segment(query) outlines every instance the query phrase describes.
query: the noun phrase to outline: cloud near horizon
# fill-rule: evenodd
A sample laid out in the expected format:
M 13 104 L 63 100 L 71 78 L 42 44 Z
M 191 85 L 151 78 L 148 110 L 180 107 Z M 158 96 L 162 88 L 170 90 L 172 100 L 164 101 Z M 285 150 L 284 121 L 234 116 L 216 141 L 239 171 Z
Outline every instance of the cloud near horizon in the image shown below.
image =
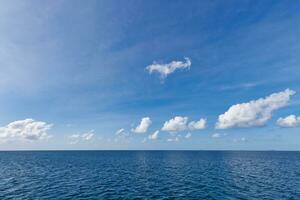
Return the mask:
M 300 116 L 290 115 L 284 118 L 279 118 L 277 121 L 277 125 L 284 128 L 289 128 L 300 127 Z
M 71 141 L 70 143 L 72 144 L 76 144 L 81 141 L 91 141 L 93 138 L 95 134 L 94 135 L 94 130 L 91 130 L 87 132 L 82 134 L 74 134 L 69 137 Z
M 176 116 L 174 118 L 170 119 L 171 120 L 165 122 L 161 130 L 164 131 L 173 132 L 177 132 L 186 130 L 187 128 L 188 117 Z
M 146 67 L 146 71 L 147 69 L 151 75 L 154 71 L 155 72 L 159 73 L 161 78 L 163 79 L 167 77 L 169 75 L 174 72 L 178 69 L 183 69 L 188 68 L 186 69 L 190 68 L 191 64 L 191 59 L 187 57 L 185 57 L 185 62 L 183 61 L 173 61 L 169 63 L 165 64 L 154 63 Z
M 136 128 L 132 129 L 133 132 L 138 133 L 143 133 L 147 132 L 148 129 L 152 122 L 150 118 L 149 117 L 145 117 L 143 118 L 142 118 L 140 123 Z
M 156 140 L 158 138 L 159 130 L 156 130 L 153 134 L 149 135 L 148 139 L 152 140 Z
M 33 119 L 29 118 L 28 119 L 20 120 L 12 122 L 5 126 L 1 127 L 0 128 L 0 142 L 3 142 L 17 140 L 21 140 L 34 141 L 39 140 L 46 139 L 50 137 L 50 135 L 48 135 L 47 131 L 50 130 L 53 125 L 42 121 L 37 121 Z
M 175 117 L 165 122 L 161 130 L 163 131 L 174 132 L 178 132 L 186 130 L 191 130 L 189 131 L 204 129 L 206 126 L 206 119 L 200 118 L 199 121 L 190 121 L 192 122 L 188 123 L 188 117 L 179 116 L 175 116 Z
M 287 105 L 290 99 L 290 97 L 296 93 L 295 91 L 288 89 L 277 93 L 274 93 L 264 98 L 262 98 L 245 103 L 237 104 L 232 106 L 223 114 L 219 115 L 218 120 L 215 127 L 217 129 L 224 129 L 236 127 L 248 127 L 261 126 L 265 125 L 268 120 L 272 117 L 272 112 Z
M 202 118 L 200 118 L 199 121 L 191 121 L 188 126 L 189 129 L 192 130 L 200 130 L 205 128 L 206 126 L 206 124 L 207 120 Z

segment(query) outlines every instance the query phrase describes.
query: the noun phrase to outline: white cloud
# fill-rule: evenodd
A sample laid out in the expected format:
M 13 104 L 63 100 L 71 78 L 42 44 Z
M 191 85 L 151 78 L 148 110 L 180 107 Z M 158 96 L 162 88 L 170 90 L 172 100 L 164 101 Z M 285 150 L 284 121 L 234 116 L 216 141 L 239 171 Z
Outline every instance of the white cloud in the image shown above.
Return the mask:
M 158 130 L 153 133 L 154 134 L 149 135 L 149 137 L 147 137 L 151 140 L 156 140 L 158 138 L 159 130 Z
M 76 144 L 81 141 L 91 141 L 93 139 L 94 135 L 94 130 L 90 130 L 89 132 L 81 134 L 74 134 L 69 137 L 71 141 L 69 142 L 72 144 Z
M 27 119 L 23 120 L 20 120 L 12 122 L 7 125 L 3 127 L 0 127 L 0 141 L 4 142 L 14 140 L 38 140 L 45 139 L 50 137 L 47 132 L 52 126 L 52 124 L 48 124 L 45 122 L 40 121 L 36 121 L 33 119 Z
M 245 127 L 262 126 L 272 117 L 272 112 L 278 109 L 287 105 L 289 100 L 291 96 L 295 94 L 295 91 L 287 89 L 285 91 L 274 93 L 264 98 L 262 98 L 245 103 L 233 105 L 223 114 L 219 115 L 218 121 L 216 124 L 216 129 L 223 129 L 235 127 Z
M 138 133 L 143 133 L 147 132 L 148 129 L 152 122 L 150 118 L 148 117 L 144 117 L 143 119 L 142 117 L 140 124 L 134 129 L 132 129 L 133 132 Z
M 183 131 L 188 129 L 192 131 L 195 130 L 197 130 L 204 129 L 206 125 L 206 119 L 200 118 L 199 121 L 191 121 L 188 125 L 188 117 L 179 116 L 175 116 L 175 117 L 165 122 L 161 130 L 175 133 L 176 132 Z
M 213 133 L 211 137 L 214 138 L 219 138 L 221 135 L 218 133 L 214 133 L 214 135 Z
M 120 128 L 122 129 L 117 130 L 115 134 L 117 135 L 121 135 L 125 133 L 125 129 L 124 128 Z
M 233 139 L 233 142 L 239 143 L 240 142 L 248 142 L 248 141 L 245 137 L 241 137 L 243 138 Z
M 294 115 L 290 115 L 284 118 L 279 118 L 277 121 L 277 125 L 280 125 L 278 126 L 286 128 L 299 127 L 300 125 L 300 116 L 298 116 L 298 117 Z
M 186 140 L 187 139 L 191 138 L 192 134 L 191 133 L 187 133 L 185 136 Z
M 147 138 L 144 138 L 141 143 L 146 143 L 147 142 Z
M 199 121 L 191 121 L 188 126 L 190 130 L 197 130 L 204 129 L 206 125 L 206 119 L 201 118 Z
M 166 140 L 169 142 L 178 142 L 179 141 L 179 137 L 174 137 L 176 138 L 170 138 Z
M 173 132 L 177 132 L 182 131 L 187 129 L 187 127 L 188 117 L 177 116 L 172 119 L 169 119 L 171 120 L 165 122 L 161 130 L 166 131 Z
M 185 57 L 185 62 L 183 61 L 172 61 L 171 63 L 165 64 L 154 63 L 146 67 L 146 70 L 148 70 L 150 74 L 154 72 L 156 72 L 160 74 L 161 78 L 165 78 L 170 74 L 174 72 L 175 70 L 179 69 L 183 69 L 188 68 L 191 66 L 191 62 L 190 58 Z

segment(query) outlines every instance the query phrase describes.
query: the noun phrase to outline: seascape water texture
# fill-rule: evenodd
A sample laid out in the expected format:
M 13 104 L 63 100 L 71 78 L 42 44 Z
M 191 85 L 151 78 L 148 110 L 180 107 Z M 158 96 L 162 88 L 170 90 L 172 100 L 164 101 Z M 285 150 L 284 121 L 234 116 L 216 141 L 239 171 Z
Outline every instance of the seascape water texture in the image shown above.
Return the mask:
M 300 199 L 300 152 L 282 152 L 272 151 L 268 152 L 250 151 L 39 151 L 30 151 L 26 152 L 0 152 L 0 199 L 126 199 L 258 199 Z

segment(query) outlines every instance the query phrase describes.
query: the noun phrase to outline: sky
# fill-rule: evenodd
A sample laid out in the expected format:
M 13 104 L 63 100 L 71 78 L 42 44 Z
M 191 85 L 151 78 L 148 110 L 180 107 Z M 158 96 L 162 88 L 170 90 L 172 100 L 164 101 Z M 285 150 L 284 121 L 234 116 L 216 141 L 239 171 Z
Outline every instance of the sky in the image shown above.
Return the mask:
M 300 150 L 300 6 L 300 1 L 207 1 L 157 1 L 130 0 L 126 1 L 109 0 L 65 1 L 29 1 L 3 0 L 0 4 L 0 150 L 144 150 Z

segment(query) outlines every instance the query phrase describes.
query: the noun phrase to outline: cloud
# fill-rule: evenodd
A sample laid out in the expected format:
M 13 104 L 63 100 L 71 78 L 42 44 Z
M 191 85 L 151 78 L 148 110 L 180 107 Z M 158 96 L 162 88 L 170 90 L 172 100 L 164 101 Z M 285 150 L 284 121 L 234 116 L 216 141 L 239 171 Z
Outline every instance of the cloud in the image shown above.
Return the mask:
M 140 142 L 142 143 L 146 143 L 147 142 L 147 138 L 145 138 Z
M 160 74 L 160 76 L 162 79 L 167 77 L 168 75 L 172 73 L 178 69 L 183 69 L 188 68 L 191 66 L 191 62 L 190 58 L 185 57 L 185 62 L 183 61 L 172 61 L 171 63 L 165 64 L 159 64 L 154 62 L 154 63 L 146 67 L 146 71 L 147 69 L 151 75 L 154 72 L 156 72 Z
M 149 135 L 149 137 L 147 137 L 151 140 L 156 140 L 158 138 L 159 130 L 158 130 L 153 133 L 154 134 Z
M 199 121 L 190 121 L 192 122 L 188 123 L 188 117 L 176 116 L 175 117 L 165 122 L 161 130 L 171 132 L 177 132 L 187 130 L 189 129 L 190 131 L 204 129 L 206 125 L 206 119 L 200 118 Z
M 12 122 L 7 125 L 3 127 L 0 127 L 0 141 L 4 142 L 8 141 L 17 140 L 32 140 L 30 141 L 45 139 L 50 137 L 47 132 L 52 126 L 52 124 L 48 124 L 45 122 L 40 121 L 36 121 L 33 119 L 27 119 L 23 120 L 20 120 Z
M 191 133 L 187 133 L 185 136 L 186 140 L 187 139 L 191 138 L 192 134 Z
M 199 121 L 191 121 L 188 126 L 190 130 L 197 130 L 204 129 L 206 125 L 206 119 L 201 118 Z
M 220 90 L 224 91 L 229 90 L 244 89 L 248 89 L 261 85 L 267 83 L 264 81 L 259 81 L 255 82 L 251 82 L 243 83 L 232 85 L 222 85 L 220 88 Z
M 144 117 L 143 119 L 142 117 L 140 124 L 134 129 L 132 129 L 133 132 L 138 133 L 143 133 L 147 132 L 147 130 L 151 124 L 152 122 L 150 118 L 148 117 Z
M 219 133 L 214 133 L 210 136 L 213 138 L 218 138 L 222 137 L 227 136 L 227 133 L 221 133 L 223 134 Z
M 245 103 L 237 104 L 232 106 L 223 114 L 219 115 L 218 121 L 216 124 L 216 129 L 223 129 L 235 127 L 245 127 L 262 126 L 272 117 L 272 112 L 278 109 L 287 105 L 289 101 L 291 96 L 295 94 L 295 91 L 287 89 L 285 91 L 274 93 L 264 98 L 262 98 Z
M 124 128 L 120 128 L 122 129 L 117 130 L 115 134 L 117 135 L 121 135 L 125 133 L 125 129 Z
M 169 119 L 171 120 L 165 122 L 161 130 L 166 131 L 173 132 L 177 132 L 182 131 L 187 129 L 187 127 L 188 117 L 177 116 L 172 119 Z
M 239 143 L 240 142 L 248 142 L 247 138 L 243 137 L 242 138 L 234 139 L 233 138 L 233 142 Z
M 214 133 L 214 135 L 213 133 L 211 137 L 214 138 L 219 138 L 221 135 L 218 133 Z
M 81 141 L 91 141 L 93 139 L 94 135 L 94 130 L 90 130 L 89 132 L 81 134 L 74 134 L 69 137 L 71 141 L 70 143 L 72 144 L 76 144 Z
M 170 138 L 166 140 L 169 142 L 178 142 L 179 141 L 179 137 L 174 137 L 176 138 Z
M 290 115 L 284 118 L 279 118 L 277 121 L 277 125 L 284 128 L 287 128 L 300 127 L 300 116 L 296 117 L 298 116 L 292 115 Z

